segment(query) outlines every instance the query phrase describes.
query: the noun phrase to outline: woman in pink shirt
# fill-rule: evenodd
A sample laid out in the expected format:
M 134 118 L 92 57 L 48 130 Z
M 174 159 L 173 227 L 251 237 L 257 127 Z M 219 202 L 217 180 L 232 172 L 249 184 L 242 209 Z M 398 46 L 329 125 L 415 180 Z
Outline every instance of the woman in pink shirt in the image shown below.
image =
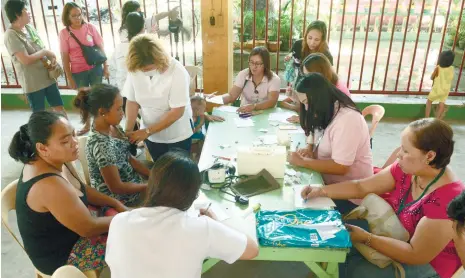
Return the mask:
M 71 36 L 70 31 L 74 34 L 81 44 L 89 46 L 97 45 L 104 52 L 103 40 L 101 36 L 94 25 L 85 22 L 83 18 L 82 9 L 75 2 L 68 2 L 64 7 L 62 15 L 62 21 L 65 28 L 61 30 L 59 35 L 60 41 L 60 46 L 63 64 L 66 75 L 68 79 L 68 83 L 71 88 L 76 89 L 83 87 L 88 87 L 97 84 L 102 83 L 102 77 L 109 78 L 109 73 L 108 66 L 106 62 L 102 65 L 95 66 L 87 64 L 80 46 L 78 42 Z M 79 136 L 88 132 L 90 128 L 90 122 L 87 122 L 82 130 L 77 132 Z
M 373 175 L 369 130 L 365 120 L 353 101 L 345 94 L 335 87 L 320 73 L 311 73 L 301 77 L 297 85 L 297 95 L 301 104 L 300 113 L 300 124 L 308 137 L 309 135 L 308 146 L 290 154 L 289 161 L 292 165 L 308 168 L 321 173 L 326 184 L 330 184 L 348 180 L 365 178 Z
M 328 80 L 337 88 L 342 92 L 348 96 L 351 97 L 350 91 L 346 86 L 343 81 L 340 80 L 338 76 L 334 71 L 329 59 L 324 54 L 320 53 L 314 53 L 307 56 L 302 63 L 299 69 L 299 74 L 296 80 L 296 85 L 304 74 L 315 72 L 321 74 Z M 281 102 L 280 106 L 283 108 L 293 110 L 298 112 L 300 108 L 300 104 L 295 92 L 294 91 L 293 97 Z M 298 116 L 294 116 L 289 119 L 290 122 L 299 122 Z
M 454 149 L 453 132 L 450 126 L 441 120 L 430 118 L 414 121 L 401 133 L 401 148 L 397 155 L 398 161 L 374 176 L 364 179 L 344 182 L 327 186 L 321 189 L 307 187 L 303 189 L 302 196 L 305 200 L 320 196 L 326 196 L 333 199 L 344 200 L 352 198 L 360 199 L 371 193 L 377 194 L 384 198 L 391 206 L 410 235 L 410 240 L 405 242 L 387 237 L 373 234 L 356 226 L 348 225 L 352 241 L 366 244 L 381 253 L 402 264 L 406 273 L 405 277 L 426 278 L 436 277 L 445 278 L 451 277 L 461 265 L 453 240 L 456 235 L 452 219 L 447 216 L 447 205 L 465 189 L 464 185 L 454 174 L 448 166 Z M 353 249 L 349 254 L 345 263 L 339 265 L 340 277 L 355 277 L 359 278 L 370 277 L 382 278 L 387 277 L 395 277 L 394 268 L 390 266 L 382 269 L 370 263 Z

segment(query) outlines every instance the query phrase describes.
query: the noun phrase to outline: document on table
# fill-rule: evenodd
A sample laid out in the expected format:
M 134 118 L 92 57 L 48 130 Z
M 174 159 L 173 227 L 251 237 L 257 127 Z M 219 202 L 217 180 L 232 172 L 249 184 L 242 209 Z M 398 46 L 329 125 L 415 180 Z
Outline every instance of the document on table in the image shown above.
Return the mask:
M 254 125 L 254 123 L 252 119 L 250 118 L 242 119 L 244 118 L 236 118 L 234 119 L 236 126 L 236 127 L 240 128 L 245 127 L 253 127 Z
M 279 94 L 278 101 L 280 102 L 285 100 L 289 98 L 286 94 Z
M 206 101 L 211 103 L 223 105 L 224 104 L 223 100 L 223 96 L 221 95 L 217 95 L 219 96 L 214 96 L 210 98 L 208 98 L 207 96 Z
M 218 221 L 223 221 L 230 218 L 230 215 L 227 214 L 225 210 L 221 208 L 218 204 L 212 203 L 212 204 L 208 210 L 212 212 L 212 213 L 216 215 Z M 195 203 L 188 209 L 187 214 L 191 217 L 198 217 L 200 213 L 200 209 L 203 208 L 203 209 L 207 209 L 209 202 L 197 202 L 199 203 Z
M 217 110 L 229 113 L 237 113 L 237 109 L 238 109 L 237 107 L 224 105 L 225 106 L 221 106 L 214 109 Z
M 302 208 L 315 209 L 332 209 L 337 206 L 336 205 L 332 199 L 327 197 L 319 197 L 306 200 L 301 197 L 301 193 L 302 189 L 306 186 L 302 185 L 296 185 L 293 187 L 294 191 L 294 204 L 296 209 Z
M 294 112 L 278 112 L 276 113 L 271 113 L 269 116 L 269 121 L 272 122 L 278 122 L 285 123 L 289 124 L 290 123 L 286 120 L 292 116 L 296 115 L 296 113 Z

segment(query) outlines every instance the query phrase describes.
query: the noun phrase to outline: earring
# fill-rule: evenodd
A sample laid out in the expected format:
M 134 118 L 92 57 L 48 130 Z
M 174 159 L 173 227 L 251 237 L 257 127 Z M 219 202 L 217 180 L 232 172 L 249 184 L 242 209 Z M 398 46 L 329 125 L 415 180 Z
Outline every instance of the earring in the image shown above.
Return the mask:
M 426 160 L 425 164 L 428 165 L 430 164 L 430 161 Z

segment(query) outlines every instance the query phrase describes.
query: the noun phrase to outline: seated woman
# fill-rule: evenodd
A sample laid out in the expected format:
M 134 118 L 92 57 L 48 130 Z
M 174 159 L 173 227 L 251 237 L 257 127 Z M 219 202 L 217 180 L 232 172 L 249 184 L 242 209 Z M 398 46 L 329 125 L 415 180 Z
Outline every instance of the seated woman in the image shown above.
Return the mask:
M 187 153 L 176 151 L 170 151 L 161 156 L 155 163 L 151 171 L 148 190 L 143 208 L 138 209 L 116 216 L 112 222 L 109 233 L 106 260 L 111 270 L 112 277 L 187 277 L 200 277 L 204 260 L 208 258 L 214 258 L 223 260 L 231 264 L 240 259 L 245 260 L 252 259 L 258 255 L 258 246 L 254 239 L 232 229 L 217 221 L 211 210 L 200 209 L 200 217 L 192 217 L 186 212 L 192 205 L 198 195 L 201 183 L 201 178 L 197 165 L 189 158 Z
M 106 206 L 112 207 L 119 212 L 128 210 L 122 203 L 95 190 L 82 183 L 70 163 L 78 159 L 78 146 L 74 129 L 63 115 L 51 112 L 41 111 L 32 114 L 27 124 L 20 127 L 19 131 L 14 135 L 9 147 L 10 157 L 25 164 L 18 182 L 16 196 L 16 210 L 18 227 L 25 249 L 35 268 L 47 275 L 52 275 L 55 270 L 64 265 L 71 264 L 83 271 L 100 270 L 105 266 L 104 255 L 106 236 L 100 236 L 108 231 L 110 223 L 113 217 L 93 217 L 87 206 L 92 205 L 101 207 Z
M 451 200 L 461 193 L 465 188 L 464 184 L 458 180 L 448 165 L 454 149 L 453 132 L 450 126 L 440 120 L 430 118 L 413 121 L 401 134 L 401 150 L 397 156 L 399 160 L 379 173 L 368 178 L 329 185 L 319 189 L 305 187 L 302 192 L 302 198 L 309 199 L 319 196 L 326 196 L 333 199 L 346 200 L 353 198 L 363 198 L 368 194 L 373 193 L 382 196 L 392 207 L 397 214 L 399 219 L 410 235 L 410 242 L 405 242 L 382 236 L 375 235 L 358 227 L 349 225 L 352 242 L 364 243 L 385 255 L 402 264 L 406 273 L 406 277 L 424 278 L 431 277 L 451 277 L 461 264 L 452 240 L 455 234 L 452 221 L 447 214 L 447 206 Z M 395 277 L 394 267 L 379 268 L 366 260 L 357 252 L 350 252 L 345 264 L 340 264 L 340 277 L 355 277 L 359 278 L 370 277 Z
M 251 52 L 249 56 L 249 68 L 243 70 L 239 72 L 232 88 L 228 94 L 223 95 L 223 100 L 224 104 L 229 104 L 234 102 L 237 98 L 241 97 L 241 103 L 238 112 L 243 113 L 251 112 L 255 110 L 262 110 L 275 107 L 277 103 L 281 84 L 279 76 L 272 72 L 270 66 L 270 55 L 268 51 L 265 47 L 255 47 Z
M 351 99 L 334 86 L 322 75 L 318 73 L 311 73 L 302 77 L 297 86 L 297 95 L 301 104 L 300 113 L 300 123 L 308 138 L 308 146 L 290 154 L 289 161 L 292 165 L 309 168 L 322 174 L 325 184 L 330 184 L 347 180 L 367 178 L 373 174 L 369 130 L 365 120 Z
M 85 122 L 92 116 L 94 120 L 87 140 L 86 151 L 90 175 L 91 185 L 99 191 L 107 195 L 117 199 L 128 206 L 136 206 L 139 199 L 139 193 L 146 190 L 147 185 L 143 180 L 141 176 L 148 177 L 150 170 L 130 154 L 130 148 L 131 144 L 125 135 L 123 130 L 119 125 L 123 117 L 123 100 L 117 87 L 106 84 L 99 84 L 89 88 L 85 88 L 80 90 L 74 101 L 74 106 L 80 110 L 82 122 Z
M 329 81 L 337 88 L 342 92 L 351 98 L 350 92 L 344 83 L 340 80 L 338 76 L 334 71 L 330 62 L 326 56 L 321 53 L 314 53 L 307 56 L 302 63 L 299 69 L 299 75 L 296 82 L 297 83 L 304 74 L 313 73 L 313 72 L 322 74 Z M 282 102 L 281 101 L 281 107 L 299 112 L 300 104 L 297 97 L 294 91 L 292 97 Z M 293 120 L 288 120 L 294 122 L 298 121 L 298 116 L 294 116 Z
M 448 206 L 447 212 L 449 219 L 453 220 L 453 227 L 455 231 L 454 240 L 455 246 L 458 254 L 461 260 L 463 266 L 465 269 L 465 191 L 462 191 L 462 193 L 453 199 Z

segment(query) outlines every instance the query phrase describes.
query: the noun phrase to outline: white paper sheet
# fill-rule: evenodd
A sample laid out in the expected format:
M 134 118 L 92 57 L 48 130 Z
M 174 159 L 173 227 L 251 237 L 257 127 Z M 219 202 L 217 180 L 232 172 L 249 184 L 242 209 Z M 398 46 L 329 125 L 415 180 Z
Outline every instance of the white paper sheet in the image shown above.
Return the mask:
M 290 112 L 283 112 L 271 113 L 269 116 L 269 121 L 271 121 L 285 123 L 289 124 L 290 123 L 286 120 L 297 113 L 293 112 L 288 111 Z
M 216 216 L 218 221 L 223 221 L 230 218 L 230 214 L 229 216 L 224 209 L 223 209 L 218 205 L 214 203 L 213 202 L 209 209 L 209 211 L 213 212 Z M 207 202 L 201 202 L 195 203 L 188 210 L 188 215 L 192 217 L 198 217 L 200 212 L 200 208 L 206 209 L 209 204 L 208 200 Z
M 254 125 L 254 123 L 252 119 L 250 118 L 242 119 L 244 118 L 236 118 L 234 119 L 236 126 L 236 127 L 240 128 L 245 127 L 253 127 Z
M 300 208 L 319 209 L 330 209 L 336 207 L 336 205 L 333 201 L 333 200 L 327 197 L 321 197 L 313 198 L 309 200 L 306 200 L 302 199 L 301 194 L 302 189 L 306 186 L 303 185 L 295 185 L 294 188 L 294 204 L 296 209 Z
M 285 100 L 289 98 L 285 93 L 283 94 L 279 94 L 278 101 L 280 101 L 280 102 Z
M 237 113 L 237 109 L 238 109 L 237 107 L 224 105 L 225 106 L 221 106 L 214 109 L 217 110 L 229 113 Z
M 223 100 L 223 96 L 221 95 L 217 95 L 219 96 L 214 96 L 210 98 L 206 98 L 206 101 L 211 103 L 223 105 L 224 104 Z
M 262 143 L 262 144 L 267 145 L 274 145 L 278 143 L 276 135 L 263 135 L 259 137 L 259 138 Z

